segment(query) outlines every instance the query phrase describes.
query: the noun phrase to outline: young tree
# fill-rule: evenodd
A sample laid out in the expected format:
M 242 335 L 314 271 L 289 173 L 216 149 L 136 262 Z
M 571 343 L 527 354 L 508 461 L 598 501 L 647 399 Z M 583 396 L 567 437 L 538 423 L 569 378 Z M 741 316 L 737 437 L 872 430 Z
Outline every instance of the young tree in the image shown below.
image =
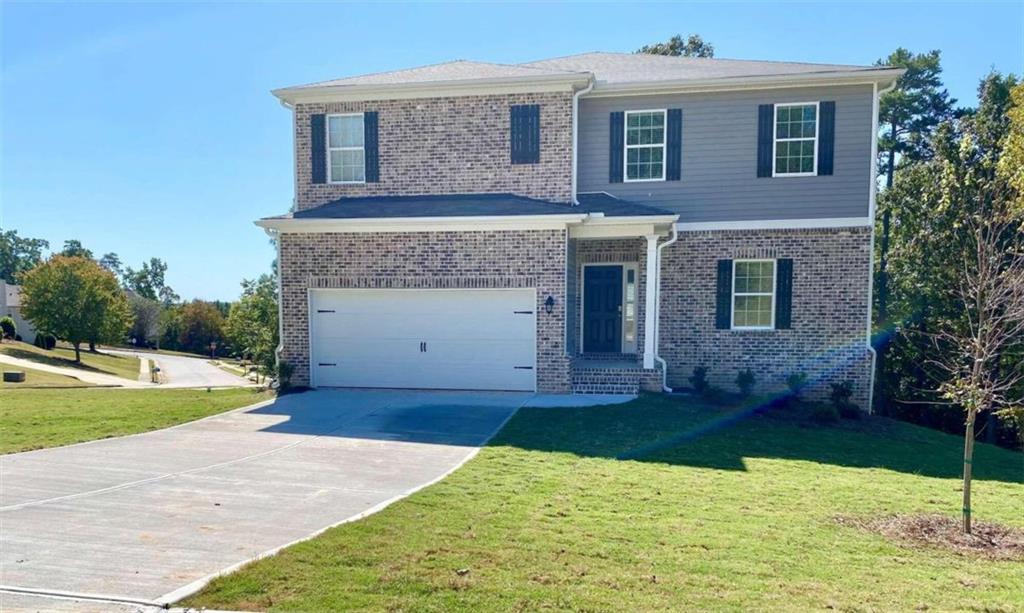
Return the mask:
M 671 37 L 667 42 L 645 45 L 639 49 L 635 53 L 659 55 L 710 58 L 714 58 L 714 48 L 712 44 L 703 40 L 699 34 L 690 34 L 685 40 L 678 34 Z
M 255 280 L 246 280 L 242 282 L 243 292 L 241 298 L 231 306 L 226 327 L 227 338 L 233 347 L 242 354 L 250 356 L 254 362 L 262 366 L 265 372 L 272 372 L 276 362 L 275 353 L 279 337 L 276 286 L 276 281 L 273 276 L 264 274 Z
M 105 254 L 97 261 L 100 266 L 114 274 L 119 279 L 123 278 L 124 274 L 123 265 L 119 257 L 116 253 L 111 252 Z
M 38 328 L 74 345 L 76 360 L 80 362 L 80 344 L 94 338 L 103 341 L 118 341 L 128 327 L 132 314 L 126 298 L 113 275 L 90 259 L 57 255 L 23 275 L 22 294 L 24 315 Z
M 22 273 L 28 271 L 42 262 L 42 252 L 50 246 L 46 240 L 19 237 L 16 229 L 4 231 L 0 230 L 0 278 L 6 282 L 12 284 L 18 283 L 18 276 Z
M 917 223 L 928 224 L 920 232 L 916 266 L 927 269 L 917 283 L 931 284 L 936 308 L 928 328 L 907 332 L 922 337 L 930 345 L 922 360 L 943 399 L 964 410 L 963 532 L 971 532 L 971 479 L 977 415 L 987 413 L 1018 420 L 1024 415 L 1024 209 L 1021 205 L 1020 167 L 1024 160 L 1024 88 L 1014 78 L 992 74 L 981 82 L 979 109 L 962 117 L 956 130 L 944 126 L 933 141 L 935 158 L 918 172 L 931 178 L 922 184 L 916 197 L 928 207 Z

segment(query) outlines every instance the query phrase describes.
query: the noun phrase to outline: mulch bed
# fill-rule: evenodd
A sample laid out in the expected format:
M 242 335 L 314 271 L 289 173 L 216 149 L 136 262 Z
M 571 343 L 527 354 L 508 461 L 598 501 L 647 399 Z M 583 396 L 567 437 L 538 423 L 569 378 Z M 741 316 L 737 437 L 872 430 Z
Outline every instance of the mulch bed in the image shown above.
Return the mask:
M 962 555 L 972 555 L 994 560 L 1024 560 L 1024 530 L 980 521 L 972 521 L 972 535 L 966 535 L 961 532 L 961 519 L 943 515 L 892 515 L 878 518 L 843 516 L 836 517 L 837 523 L 869 531 L 908 546 L 934 546 Z

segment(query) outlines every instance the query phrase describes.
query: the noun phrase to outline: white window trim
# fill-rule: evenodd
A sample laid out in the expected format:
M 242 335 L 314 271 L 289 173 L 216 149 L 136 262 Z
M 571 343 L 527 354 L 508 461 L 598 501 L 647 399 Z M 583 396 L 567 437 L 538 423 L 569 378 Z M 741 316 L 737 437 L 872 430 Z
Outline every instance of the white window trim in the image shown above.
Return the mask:
M 327 132 L 325 136 L 326 160 L 327 164 L 328 184 L 335 184 L 339 185 L 352 184 L 365 184 L 366 161 L 365 152 L 365 117 L 363 112 L 357 113 L 342 113 L 328 114 L 325 123 L 325 128 Z M 331 118 L 348 117 L 357 117 L 361 118 L 364 128 L 364 142 L 363 146 L 357 147 L 331 147 L 330 140 L 330 124 Z M 364 180 L 358 181 L 339 181 L 333 180 L 333 166 L 331 162 L 331 151 L 363 151 Z
M 773 142 L 771 163 L 772 167 L 772 177 L 800 177 L 817 176 L 818 166 L 818 157 L 820 126 L 820 101 L 806 101 L 808 102 L 782 103 L 773 105 L 772 142 Z M 805 172 L 791 173 L 787 172 L 781 173 L 777 172 L 776 159 L 777 144 L 780 140 L 785 142 L 809 140 L 805 137 L 795 138 L 787 138 L 779 139 L 777 136 L 777 121 L 778 109 L 781 107 L 796 107 L 809 106 L 811 105 L 815 106 L 815 128 L 814 143 L 813 168 L 811 172 Z
M 624 112 L 623 145 L 624 145 L 623 158 L 623 182 L 635 182 L 639 183 L 646 182 L 665 181 L 667 162 L 667 137 L 668 133 L 667 120 L 667 109 L 649 109 L 645 110 L 633 110 Z M 648 148 L 653 148 L 657 146 L 652 144 L 636 145 L 628 145 L 629 116 L 637 114 L 647 114 L 649 113 L 661 113 L 663 117 L 662 164 L 661 178 L 632 179 L 628 179 L 628 153 L 629 149 Z
M 777 289 L 777 259 L 762 259 L 737 259 L 732 261 L 732 284 L 730 300 L 730 328 L 733 330 L 771 330 L 775 328 Z M 771 303 L 771 321 L 769 325 L 765 326 L 737 326 L 735 323 L 735 300 L 737 296 L 736 287 L 736 268 L 738 263 L 762 263 L 765 262 L 772 262 Z M 739 294 L 742 296 L 761 296 L 768 295 L 768 292 L 744 292 Z

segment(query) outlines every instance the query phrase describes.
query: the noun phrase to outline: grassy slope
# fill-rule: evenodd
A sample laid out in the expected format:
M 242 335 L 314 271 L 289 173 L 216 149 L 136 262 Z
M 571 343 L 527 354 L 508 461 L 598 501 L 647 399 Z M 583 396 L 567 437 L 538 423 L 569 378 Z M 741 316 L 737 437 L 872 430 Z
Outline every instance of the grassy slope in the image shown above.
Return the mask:
M 141 432 L 162 428 L 254 403 L 271 396 L 248 389 L 237 389 L 212 391 L 179 389 L 157 390 L 78 389 L 74 390 L 5 390 L 0 393 L 0 453 L 10 453 Z
M 185 605 L 233 609 L 539 610 L 544 608 L 588 610 L 725 609 L 809 610 L 830 607 L 853 610 L 994 608 L 1024 609 L 1024 563 L 979 561 L 936 550 L 907 549 L 833 521 L 837 514 L 906 513 L 958 513 L 959 439 L 906 424 L 879 419 L 815 428 L 775 416 L 748 416 L 709 433 L 700 428 L 710 420 L 726 421 L 724 411 L 664 398 L 644 398 L 629 405 L 582 409 L 523 409 L 479 456 L 447 479 L 360 522 L 344 525 L 215 581 Z M 976 462 L 976 512 L 979 519 L 1024 526 L 1024 455 L 980 444 Z M 622 453 L 640 453 L 639 462 L 614 459 Z M 665 442 L 660 449 L 644 448 L 652 439 Z
M 73 349 L 59 347 L 49 351 L 41 349 L 27 343 L 7 341 L 0 345 L 0 351 L 12 357 L 29 360 L 49 365 L 90 371 L 117 376 L 132 380 L 137 380 L 139 375 L 139 358 L 100 353 L 91 353 L 84 349 L 81 352 L 81 363 L 74 363 L 75 354 Z
M 90 387 L 93 385 L 72 377 L 29 368 L 14 367 L 6 364 L 0 364 L 0 371 L 12 370 L 25 372 L 26 378 L 25 382 L 15 383 L 6 383 L 0 380 L 0 389 L 50 388 L 59 387 Z

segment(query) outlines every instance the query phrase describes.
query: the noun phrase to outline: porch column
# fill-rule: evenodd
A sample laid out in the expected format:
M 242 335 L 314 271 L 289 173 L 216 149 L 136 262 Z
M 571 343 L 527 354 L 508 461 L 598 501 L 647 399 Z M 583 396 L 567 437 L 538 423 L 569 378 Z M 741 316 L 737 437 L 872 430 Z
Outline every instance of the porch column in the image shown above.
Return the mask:
M 645 326 L 643 356 L 643 368 L 648 369 L 654 368 L 655 362 L 654 330 L 656 325 L 657 284 L 656 280 L 660 272 L 657 265 L 657 249 L 658 235 L 652 234 L 645 237 L 647 242 L 645 291 Z

